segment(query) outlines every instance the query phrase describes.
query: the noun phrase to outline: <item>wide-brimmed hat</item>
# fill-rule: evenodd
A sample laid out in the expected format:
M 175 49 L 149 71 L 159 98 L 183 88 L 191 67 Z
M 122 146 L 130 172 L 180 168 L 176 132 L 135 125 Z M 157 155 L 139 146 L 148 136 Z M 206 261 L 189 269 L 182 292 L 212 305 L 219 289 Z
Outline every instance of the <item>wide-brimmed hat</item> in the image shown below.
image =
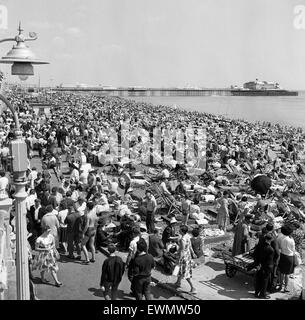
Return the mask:
M 172 217 L 170 220 L 170 224 L 173 224 L 178 222 L 175 217 Z

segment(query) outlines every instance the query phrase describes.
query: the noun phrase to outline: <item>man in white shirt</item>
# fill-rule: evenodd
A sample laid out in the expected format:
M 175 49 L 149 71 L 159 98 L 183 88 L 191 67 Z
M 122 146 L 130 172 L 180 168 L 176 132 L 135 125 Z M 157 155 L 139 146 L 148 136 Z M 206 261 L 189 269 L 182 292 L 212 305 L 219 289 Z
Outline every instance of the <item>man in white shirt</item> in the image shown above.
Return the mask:
M 30 211 L 31 207 L 34 206 L 35 206 L 35 201 L 37 198 L 35 190 L 31 189 L 33 190 L 30 190 L 30 192 L 29 196 L 25 199 L 26 207 L 27 211 Z
M 88 178 L 89 172 L 82 169 L 80 171 L 81 173 L 79 177 L 79 182 L 84 185 L 87 185 L 88 183 Z
M 86 206 L 87 205 L 85 199 L 81 198 L 79 198 L 76 205 L 77 209 L 75 210 L 81 215 L 79 216 L 83 216 L 85 214 Z
M 70 184 L 68 180 L 64 180 L 61 187 L 65 193 L 69 190 L 70 190 Z
M 126 268 L 128 268 L 128 277 L 131 282 L 131 292 L 134 293 L 134 289 L 132 283 L 132 278 L 133 272 L 132 267 L 129 266 L 132 265 L 131 262 L 135 257 L 137 250 L 137 244 L 140 239 L 141 234 L 140 230 L 136 229 L 137 230 L 134 230 L 132 242 L 131 240 L 129 247 L 129 251 L 126 262 Z
M 139 241 L 141 233 L 140 232 L 137 228 L 136 230 L 134 230 L 133 238 L 131 242 L 130 241 L 129 249 L 129 253 L 127 257 L 126 263 L 126 267 L 128 267 L 130 263 L 131 260 L 134 259 L 137 251 L 137 242 Z
M 74 183 L 78 182 L 80 177 L 78 167 L 75 166 L 79 166 L 76 164 L 73 165 L 76 167 L 74 167 L 71 173 L 70 179 L 74 182 L 76 182 Z
M 34 166 L 29 174 L 29 178 L 28 176 L 30 183 L 30 188 L 33 189 L 34 189 L 34 182 L 37 178 L 38 173 L 36 168 Z

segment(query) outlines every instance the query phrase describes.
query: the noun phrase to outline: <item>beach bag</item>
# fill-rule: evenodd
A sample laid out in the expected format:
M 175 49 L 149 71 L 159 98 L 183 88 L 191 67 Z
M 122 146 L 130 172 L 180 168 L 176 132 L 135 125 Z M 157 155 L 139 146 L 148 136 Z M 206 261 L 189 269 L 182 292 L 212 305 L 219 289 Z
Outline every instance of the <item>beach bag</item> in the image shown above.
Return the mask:
M 179 265 L 176 265 L 174 268 L 173 272 L 172 273 L 173 276 L 178 276 L 180 269 Z

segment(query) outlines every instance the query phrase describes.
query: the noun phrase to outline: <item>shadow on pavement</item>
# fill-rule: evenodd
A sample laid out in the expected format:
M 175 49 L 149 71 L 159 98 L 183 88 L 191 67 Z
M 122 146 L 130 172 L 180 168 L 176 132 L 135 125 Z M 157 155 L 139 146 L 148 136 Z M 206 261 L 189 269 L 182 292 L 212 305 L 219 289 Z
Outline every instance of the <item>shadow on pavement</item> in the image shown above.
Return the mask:
M 94 296 L 105 298 L 104 297 L 102 290 L 98 288 L 99 289 L 95 288 L 89 288 L 88 291 L 93 293 Z
M 82 264 L 82 261 L 80 260 L 71 259 L 67 256 L 61 255 L 59 260 L 57 260 L 61 263 L 69 263 Z
M 42 284 L 41 279 L 40 277 L 34 277 L 30 280 L 32 280 L 34 284 Z
M 166 299 L 168 299 L 175 296 L 176 295 L 172 294 L 169 292 L 165 290 L 163 290 L 159 287 L 152 287 L 151 289 L 151 293 L 153 297 L 154 301 L 156 299 L 160 299 L 160 297 L 162 297 Z
M 211 268 L 216 271 L 223 271 L 225 268 L 224 263 L 214 262 L 210 262 L 212 261 L 208 262 L 205 265 Z
M 241 299 L 253 299 L 254 295 L 248 291 L 254 291 L 254 280 L 252 277 L 241 274 L 237 274 L 235 278 L 229 278 L 224 274 L 219 274 L 213 279 L 205 281 L 201 281 L 199 282 L 217 291 L 218 295 L 226 296 L 230 298 L 238 300 Z
M 118 300 L 134 300 L 134 298 L 130 295 L 126 295 L 123 290 L 118 290 Z M 101 289 L 93 288 L 89 288 L 88 291 L 93 293 L 94 296 L 103 298 L 104 301 L 104 295 Z
M 35 286 L 36 285 L 40 285 L 53 286 L 55 287 L 54 280 L 52 281 L 47 280 L 49 281 L 47 282 L 42 282 L 40 277 L 35 277 L 31 279 Z

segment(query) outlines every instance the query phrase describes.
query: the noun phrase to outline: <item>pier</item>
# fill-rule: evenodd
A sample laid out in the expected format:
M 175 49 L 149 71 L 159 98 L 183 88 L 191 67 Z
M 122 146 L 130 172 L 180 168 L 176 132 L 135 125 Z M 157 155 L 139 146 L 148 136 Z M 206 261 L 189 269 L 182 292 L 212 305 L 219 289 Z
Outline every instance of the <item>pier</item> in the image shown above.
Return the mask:
M 192 89 L 184 88 L 186 89 L 174 88 L 114 88 L 92 87 L 57 87 L 52 89 L 53 91 L 74 92 L 92 92 L 99 93 L 106 96 L 132 97 L 136 97 L 169 96 L 227 96 L 231 96 L 232 89 L 226 88 L 218 88 L 196 89 Z

